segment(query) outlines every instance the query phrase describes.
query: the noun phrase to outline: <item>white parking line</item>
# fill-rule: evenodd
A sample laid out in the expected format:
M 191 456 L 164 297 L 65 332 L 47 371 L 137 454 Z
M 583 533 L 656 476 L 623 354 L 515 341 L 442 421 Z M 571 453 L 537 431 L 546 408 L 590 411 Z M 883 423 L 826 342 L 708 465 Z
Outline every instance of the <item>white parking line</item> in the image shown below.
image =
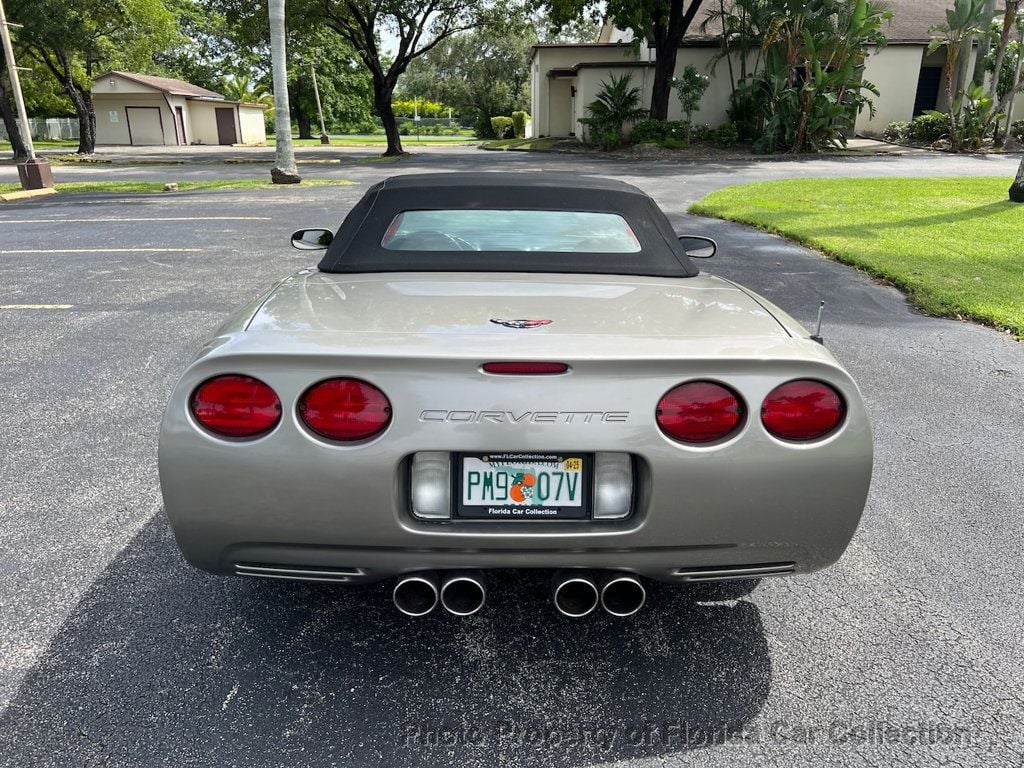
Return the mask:
M 74 305 L 68 304 L 9 304 L 5 305 L 0 305 L 0 310 L 43 310 L 66 309 L 73 308 Z
M 57 249 L 32 249 L 0 250 L 0 255 L 7 254 L 48 254 L 101 253 L 167 253 L 190 252 L 201 252 L 203 248 L 85 248 L 79 249 L 59 248 Z
M 18 219 L 8 220 L 0 219 L 0 224 L 44 224 L 77 223 L 146 222 L 155 222 L 166 221 L 170 222 L 193 221 L 270 221 L 272 217 L 248 216 L 207 216 L 200 217 L 123 217 L 48 219 Z

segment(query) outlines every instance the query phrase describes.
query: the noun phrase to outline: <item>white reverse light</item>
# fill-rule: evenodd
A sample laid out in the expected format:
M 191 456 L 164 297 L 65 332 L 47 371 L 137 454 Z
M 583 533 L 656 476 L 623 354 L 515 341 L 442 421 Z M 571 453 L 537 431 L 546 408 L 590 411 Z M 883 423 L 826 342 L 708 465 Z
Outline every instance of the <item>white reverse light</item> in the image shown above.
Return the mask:
M 627 517 L 631 512 L 633 491 L 633 474 L 632 461 L 629 454 L 616 452 L 599 452 L 595 454 L 594 485 L 594 498 L 593 519 L 619 519 Z
M 418 518 L 434 520 L 446 520 L 451 518 L 450 491 L 451 487 L 450 470 L 450 454 L 446 452 L 417 452 L 413 457 L 411 478 L 412 512 Z

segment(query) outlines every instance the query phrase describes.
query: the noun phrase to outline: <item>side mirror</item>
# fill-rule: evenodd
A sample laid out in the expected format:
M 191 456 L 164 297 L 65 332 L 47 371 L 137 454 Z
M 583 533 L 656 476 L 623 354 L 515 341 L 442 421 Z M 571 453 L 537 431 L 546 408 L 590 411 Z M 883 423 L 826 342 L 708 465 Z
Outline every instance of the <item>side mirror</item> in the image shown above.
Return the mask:
M 712 258 L 717 251 L 717 244 L 713 239 L 700 236 L 679 236 L 679 241 L 685 251 L 687 256 L 691 258 L 704 259 Z
M 320 250 L 325 249 L 333 242 L 333 234 L 330 230 L 322 229 L 302 229 L 293 233 L 291 237 L 291 243 L 294 248 L 301 250 Z

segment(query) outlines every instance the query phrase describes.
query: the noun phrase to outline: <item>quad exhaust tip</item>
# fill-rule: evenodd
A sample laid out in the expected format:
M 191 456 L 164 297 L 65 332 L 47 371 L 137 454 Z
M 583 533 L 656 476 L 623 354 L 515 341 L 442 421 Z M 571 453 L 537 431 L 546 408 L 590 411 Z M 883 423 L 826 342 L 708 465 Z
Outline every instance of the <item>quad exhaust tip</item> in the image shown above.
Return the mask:
M 440 590 L 440 601 L 445 610 L 455 616 L 469 616 L 474 614 L 482 608 L 486 600 L 486 588 L 483 574 L 479 571 L 459 571 L 446 574 Z
M 564 616 L 574 618 L 583 617 L 593 612 L 599 604 L 600 598 L 598 587 L 593 578 L 587 573 L 559 572 L 554 576 L 553 599 L 557 611 Z
M 614 575 L 606 579 L 600 591 L 600 604 L 608 614 L 618 617 L 627 617 L 635 614 L 642 608 L 646 600 L 646 591 L 643 585 L 636 577 L 629 575 Z
M 406 616 L 415 617 L 423 616 L 430 613 L 437 606 L 439 599 L 438 579 L 433 573 L 418 573 L 399 578 L 393 590 L 393 601 L 397 609 Z

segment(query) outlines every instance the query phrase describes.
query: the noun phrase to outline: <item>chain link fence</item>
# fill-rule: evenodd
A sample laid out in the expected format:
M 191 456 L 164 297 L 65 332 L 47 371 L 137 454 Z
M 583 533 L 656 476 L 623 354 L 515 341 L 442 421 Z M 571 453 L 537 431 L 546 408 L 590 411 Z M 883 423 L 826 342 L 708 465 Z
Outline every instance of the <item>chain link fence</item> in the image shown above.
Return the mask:
M 79 139 L 79 126 L 77 118 L 29 118 L 32 139 L 36 141 L 75 140 Z M 0 140 L 9 141 L 9 137 L 4 125 L 0 121 Z

